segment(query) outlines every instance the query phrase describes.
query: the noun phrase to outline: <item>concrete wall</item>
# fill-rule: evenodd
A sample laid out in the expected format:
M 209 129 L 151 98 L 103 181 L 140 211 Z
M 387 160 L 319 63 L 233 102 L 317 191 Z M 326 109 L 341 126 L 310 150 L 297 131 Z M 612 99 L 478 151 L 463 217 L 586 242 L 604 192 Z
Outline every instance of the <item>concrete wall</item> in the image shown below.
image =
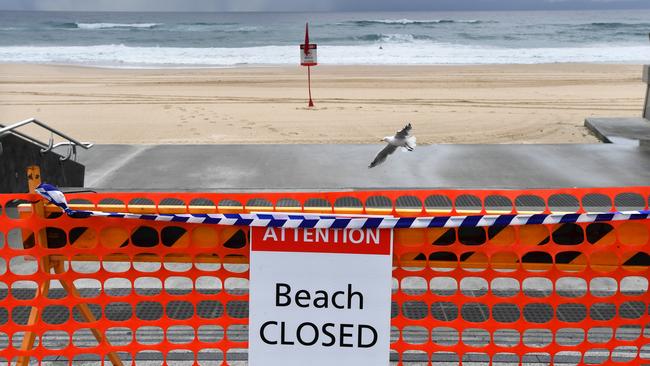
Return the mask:
M 643 108 L 643 118 L 650 119 L 650 65 L 647 65 L 643 66 L 643 82 L 647 85 L 645 97 L 645 104 Z
M 41 170 L 41 181 L 65 187 L 82 187 L 84 183 L 84 178 L 85 168 L 82 164 L 72 161 L 59 161 L 60 155 L 51 152 L 43 154 L 40 153 L 40 147 L 33 144 L 13 135 L 10 134 L 0 137 L 0 144 L 2 144 L 2 151 L 0 154 L 0 193 L 23 193 L 28 191 L 26 171 L 27 167 L 33 165 L 38 165 Z

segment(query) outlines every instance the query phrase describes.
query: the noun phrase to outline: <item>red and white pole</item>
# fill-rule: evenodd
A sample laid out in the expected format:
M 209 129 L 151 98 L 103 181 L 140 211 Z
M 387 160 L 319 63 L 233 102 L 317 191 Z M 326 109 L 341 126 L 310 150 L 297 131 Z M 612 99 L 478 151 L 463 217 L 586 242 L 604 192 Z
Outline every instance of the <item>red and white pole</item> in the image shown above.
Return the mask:
M 313 107 L 314 105 L 312 98 L 311 91 L 310 72 L 311 66 L 308 66 L 308 84 L 309 98 L 308 107 Z

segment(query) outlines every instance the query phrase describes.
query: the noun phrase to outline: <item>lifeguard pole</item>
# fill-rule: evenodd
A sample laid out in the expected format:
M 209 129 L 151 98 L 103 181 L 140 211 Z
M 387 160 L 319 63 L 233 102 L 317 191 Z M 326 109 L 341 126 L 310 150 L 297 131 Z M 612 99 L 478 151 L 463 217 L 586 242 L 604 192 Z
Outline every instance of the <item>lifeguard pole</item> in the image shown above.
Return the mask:
M 311 94 L 311 85 L 310 68 L 317 65 L 317 44 L 310 44 L 309 42 L 308 23 L 306 23 L 305 34 L 305 39 L 304 44 L 300 44 L 301 65 L 307 67 L 308 71 L 308 88 L 309 98 L 308 107 L 313 107 L 314 105 Z

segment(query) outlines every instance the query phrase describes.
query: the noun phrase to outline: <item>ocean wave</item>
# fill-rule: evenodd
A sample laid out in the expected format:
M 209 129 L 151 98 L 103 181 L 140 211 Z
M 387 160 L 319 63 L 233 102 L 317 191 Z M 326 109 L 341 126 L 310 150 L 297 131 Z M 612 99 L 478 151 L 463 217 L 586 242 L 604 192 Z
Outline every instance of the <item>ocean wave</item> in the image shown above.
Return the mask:
M 465 39 L 479 41 L 485 41 L 504 40 L 509 41 L 520 40 L 521 37 L 514 35 L 502 34 L 498 35 L 481 33 L 472 33 L 462 32 L 457 34 L 458 36 Z
M 74 29 L 78 28 L 78 27 L 77 23 L 73 22 L 57 23 L 51 22 L 46 23 L 48 24 L 55 28 Z
M 610 22 L 593 22 L 593 23 L 586 24 L 591 27 L 598 28 L 608 29 L 631 28 L 640 28 L 638 27 L 648 28 L 650 27 L 650 23 L 632 23 Z
M 205 32 L 214 31 L 237 32 L 241 32 L 243 33 L 256 31 L 262 28 L 258 26 L 248 26 L 242 25 L 238 23 L 202 22 L 197 22 L 195 23 L 182 23 L 169 26 L 165 28 L 166 30 L 186 32 Z
M 319 49 L 319 63 L 337 65 L 382 65 L 487 64 L 526 64 L 572 62 L 622 63 L 642 62 L 650 58 L 650 48 L 645 45 L 630 46 L 595 45 L 587 47 L 545 48 L 512 48 L 482 47 L 457 44 L 444 44 L 432 42 L 424 42 L 415 47 L 410 43 L 383 44 L 380 50 L 376 44 L 368 45 L 322 45 Z M 297 65 L 299 60 L 297 46 L 276 46 L 229 48 L 136 47 L 120 45 L 99 45 L 97 46 L 50 46 L 44 47 L 18 46 L 0 47 L 0 62 L 11 63 L 46 63 L 135 68 L 148 67 L 214 67 L 221 66 L 274 64 Z
M 128 28 L 143 29 L 148 29 L 157 27 L 161 25 L 160 23 L 76 23 L 79 29 L 104 29 L 123 28 L 130 29 Z
M 636 23 L 632 22 L 628 23 L 618 22 L 590 22 L 592 23 L 569 24 L 562 24 L 561 26 L 565 27 L 573 31 L 577 30 L 581 31 L 596 32 L 608 32 L 612 31 L 635 32 L 647 32 L 650 27 L 650 22 L 640 23 Z
M 55 23 L 54 26 L 58 28 L 77 29 L 93 30 L 102 29 L 149 29 L 157 27 L 161 25 L 161 23 L 87 23 L 68 22 L 64 23 Z
M 191 26 L 226 26 L 237 25 L 240 23 L 230 22 L 194 22 L 190 23 L 180 23 L 180 25 Z
M 244 33 L 255 32 L 260 30 L 264 28 L 263 27 L 253 26 L 240 26 L 242 27 L 238 27 L 231 29 L 227 29 L 224 31 L 229 32 L 240 32 Z
M 265 28 L 258 26 L 240 26 L 218 25 L 178 25 L 160 29 L 164 31 L 189 32 L 213 32 L 236 33 L 250 33 L 259 31 Z
M 202 32 L 213 31 L 230 32 L 234 33 L 236 32 L 245 33 L 258 31 L 264 28 L 256 25 L 244 25 L 237 23 L 213 23 L 207 22 L 185 23 L 174 24 L 152 23 L 94 23 L 72 22 L 65 23 L 50 23 L 50 25 L 56 28 L 67 29 L 98 30 L 111 30 L 119 29 L 126 30 L 133 29 L 142 30 L 151 29 L 171 31 L 190 32 Z
M 381 20 L 359 20 L 342 22 L 345 24 L 350 24 L 360 26 L 364 26 L 380 24 L 397 25 L 416 25 L 439 24 L 452 24 L 456 23 L 463 24 L 471 24 L 494 23 L 499 23 L 496 21 L 468 20 L 441 19 L 433 20 L 422 20 L 400 19 L 385 19 Z
M 375 42 L 398 43 L 408 43 L 420 41 L 430 41 L 436 38 L 426 35 L 394 33 L 396 34 L 372 33 L 354 36 L 332 37 L 319 38 L 319 42 L 327 43 L 350 42 Z

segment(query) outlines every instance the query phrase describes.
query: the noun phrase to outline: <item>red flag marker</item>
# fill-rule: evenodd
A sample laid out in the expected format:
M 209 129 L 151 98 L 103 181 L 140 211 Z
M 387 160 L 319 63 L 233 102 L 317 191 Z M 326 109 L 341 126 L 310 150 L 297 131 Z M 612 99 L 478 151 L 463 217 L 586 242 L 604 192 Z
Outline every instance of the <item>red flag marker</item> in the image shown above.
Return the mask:
M 308 55 L 309 53 L 309 38 L 308 27 L 308 23 L 306 23 L 305 34 L 305 38 L 304 45 L 305 43 L 304 51 L 305 55 Z

